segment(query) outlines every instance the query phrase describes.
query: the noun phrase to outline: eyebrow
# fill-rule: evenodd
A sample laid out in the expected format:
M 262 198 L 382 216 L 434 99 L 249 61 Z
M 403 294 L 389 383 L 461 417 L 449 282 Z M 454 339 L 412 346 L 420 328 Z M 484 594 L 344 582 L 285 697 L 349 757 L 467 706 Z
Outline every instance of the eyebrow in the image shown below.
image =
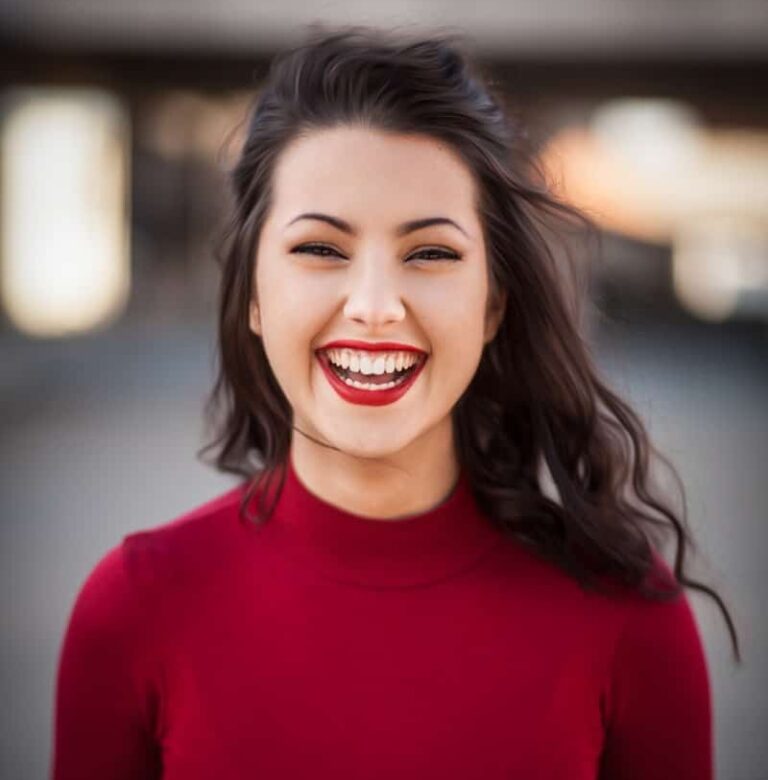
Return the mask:
M 446 217 L 437 216 L 408 221 L 398 226 L 395 233 L 399 236 L 403 236 L 420 229 L 435 225 L 447 224 L 454 227 L 469 237 L 466 231 L 455 221 Z M 317 212 L 306 212 L 295 217 L 287 223 L 286 228 L 299 220 L 305 219 L 322 221 L 350 235 L 357 235 L 357 231 L 347 222 L 337 217 Z

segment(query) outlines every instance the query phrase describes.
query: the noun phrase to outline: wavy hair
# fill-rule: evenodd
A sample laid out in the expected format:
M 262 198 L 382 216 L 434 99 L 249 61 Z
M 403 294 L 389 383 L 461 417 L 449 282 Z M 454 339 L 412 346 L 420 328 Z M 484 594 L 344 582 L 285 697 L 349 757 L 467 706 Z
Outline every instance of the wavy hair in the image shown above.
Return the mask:
M 244 517 L 254 492 L 259 494 L 257 522 L 266 522 L 274 506 L 264 509 L 265 487 L 278 477 L 281 491 L 294 423 L 290 406 L 271 369 L 261 341 L 248 327 L 255 250 L 270 202 L 272 173 L 281 151 L 295 138 L 317 129 L 353 124 L 388 132 L 429 135 L 451 145 L 472 172 L 480 192 L 478 209 L 485 234 L 491 293 L 503 288 L 509 297 L 504 317 L 493 340 L 485 346 L 478 369 L 452 413 L 458 461 L 467 473 L 477 503 L 491 521 L 575 578 L 584 588 L 605 589 L 609 577 L 651 599 L 673 599 L 685 585 L 714 598 L 727 623 L 737 663 L 741 663 L 738 639 L 731 615 L 716 591 L 684 573 L 686 549 L 695 546 L 686 522 L 684 497 L 680 517 L 652 483 L 649 460 L 655 456 L 669 468 L 682 495 L 683 487 L 671 464 L 652 445 L 638 415 L 601 380 L 580 330 L 578 296 L 572 299 L 551 240 L 575 225 L 596 236 L 598 231 L 589 218 L 553 194 L 529 147 L 524 130 L 483 68 L 469 57 L 459 35 L 442 33 L 416 38 L 364 27 L 325 28 L 312 24 L 302 44 L 276 55 L 256 96 L 239 156 L 230 174 L 232 206 L 218 255 L 222 273 L 218 313 L 218 374 L 205 410 L 213 438 L 197 455 L 216 450 L 212 466 L 250 480 L 239 510 Z M 656 547 L 671 533 L 676 541 L 673 577 L 653 578 L 659 571 Z

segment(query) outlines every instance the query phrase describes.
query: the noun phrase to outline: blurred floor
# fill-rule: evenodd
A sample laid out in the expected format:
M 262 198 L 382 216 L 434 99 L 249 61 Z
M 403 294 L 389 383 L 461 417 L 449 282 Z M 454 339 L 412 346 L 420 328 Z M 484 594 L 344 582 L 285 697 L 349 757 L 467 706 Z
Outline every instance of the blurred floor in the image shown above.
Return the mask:
M 7 780 L 46 778 L 50 759 L 54 682 L 62 634 L 77 591 L 94 563 L 127 532 L 164 523 L 234 484 L 234 478 L 218 475 L 195 460 L 194 453 L 202 444 L 202 405 L 213 376 L 213 324 L 199 321 L 174 324 L 120 325 L 106 333 L 67 343 L 30 343 L 12 338 L 0 345 L 4 366 L 0 382 L 0 506 L 1 516 L 0 585 L 6 598 L 2 614 L 0 699 L 7 703 L 0 738 L 0 775 Z M 742 637 L 745 668 L 739 672 L 732 666 L 727 631 L 713 602 L 696 594 L 691 594 L 710 662 L 716 711 L 716 758 L 719 780 L 764 780 L 768 775 L 766 655 L 768 651 L 768 623 L 762 595 L 768 585 L 765 557 L 768 511 L 768 367 L 765 330 L 643 322 L 597 334 L 597 357 L 616 389 L 627 396 L 648 423 L 656 444 L 676 463 L 687 488 L 690 524 L 705 556 L 691 571 L 719 589 L 731 609 Z

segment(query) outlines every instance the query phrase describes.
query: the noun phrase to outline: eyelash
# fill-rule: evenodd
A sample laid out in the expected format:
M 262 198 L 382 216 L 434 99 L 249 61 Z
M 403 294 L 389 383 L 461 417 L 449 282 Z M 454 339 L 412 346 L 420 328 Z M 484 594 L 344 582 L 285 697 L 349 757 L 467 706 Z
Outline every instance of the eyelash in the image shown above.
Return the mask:
M 427 262 L 435 262 L 443 260 L 448 261 L 457 261 L 461 259 L 461 256 L 451 251 L 439 248 L 426 248 L 416 252 L 409 257 L 415 257 L 423 253 L 438 253 L 442 257 L 432 258 L 422 258 Z M 320 254 L 306 250 L 318 249 L 326 250 L 341 257 L 341 253 L 327 245 L 316 243 L 307 243 L 298 246 L 291 250 L 291 253 L 308 254 L 320 257 L 327 257 L 331 255 L 327 254 Z

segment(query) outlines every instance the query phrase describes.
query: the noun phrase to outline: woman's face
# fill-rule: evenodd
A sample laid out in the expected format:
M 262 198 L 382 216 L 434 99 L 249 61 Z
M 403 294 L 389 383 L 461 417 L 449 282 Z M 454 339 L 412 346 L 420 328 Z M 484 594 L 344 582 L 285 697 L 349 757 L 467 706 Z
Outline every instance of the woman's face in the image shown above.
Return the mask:
M 488 305 L 488 272 L 482 228 L 475 206 L 476 192 L 470 171 L 448 146 L 427 136 L 387 134 L 376 130 L 347 126 L 313 131 L 285 148 L 274 169 L 272 203 L 259 238 L 255 261 L 255 291 L 250 310 L 250 329 L 261 337 L 271 367 L 294 412 L 294 423 L 302 430 L 354 456 L 370 458 L 393 456 L 444 426 L 451 430 L 451 411 L 473 377 L 485 342 L 493 339 L 504 307 Z M 424 363 L 404 393 L 365 389 L 345 390 L 349 382 L 331 379 L 320 348 L 332 341 L 352 341 L 371 343 L 396 342 L 422 351 Z M 357 372 L 368 368 L 365 354 L 351 348 L 345 357 L 347 378 L 362 379 Z M 406 223 L 437 217 L 447 221 L 404 231 Z M 377 361 L 393 351 L 370 356 L 390 371 L 395 360 Z M 305 214 L 326 215 L 334 224 Z M 387 378 L 367 377 L 365 384 Z

